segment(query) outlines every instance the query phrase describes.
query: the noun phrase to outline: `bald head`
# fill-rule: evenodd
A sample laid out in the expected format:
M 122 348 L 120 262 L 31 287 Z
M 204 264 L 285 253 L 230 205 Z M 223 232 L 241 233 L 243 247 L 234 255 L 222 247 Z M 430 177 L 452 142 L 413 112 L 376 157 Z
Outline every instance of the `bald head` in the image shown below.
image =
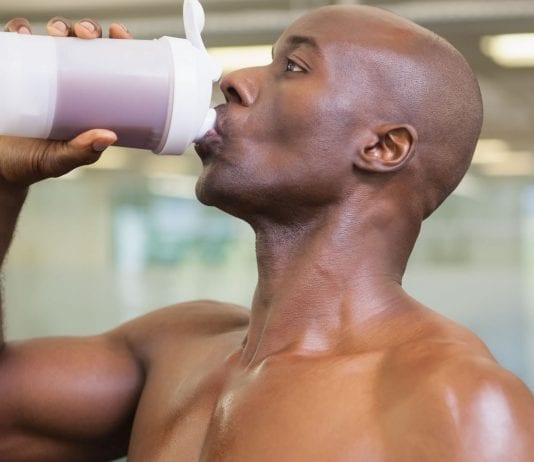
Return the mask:
M 481 122 L 481 100 L 475 77 L 463 58 L 452 46 L 431 32 L 393 14 L 376 8 L 360 6 L 333 6 L 314 10 L 294 22 L 274 45 L 272 63 L 267 66 L 242 69 L 225 76 L 220 86 L 229 103 L 218 109 L 218 126 L 221 136 L 209 139 L 199 147 L 206 162 L 196 190 L 201 200 L 250 221 L 264 218 L 295 222 L 297 216 L 316 217 L 318 208 L 339 204 L 353 210 L 358 201 L 368 213 L 406 214 L 414 224 L 429 215 L 457 185 L 467 169 L 479 134 Z
M 416 137 L 413 154 L 402 170 L 396 172 L 395 181 L 409 182 L 413 204 L 418 204 L 424 216 L 429 216 L 455 188 L 467 171 L 479 136 L 482 122 L 482 105 L 479 87 L 472 70 L 458 51 L 442 38 L 428 30 L 385 10 L 367 6 L 333 6 L 317 9 L 296 22 L 296 30 L 305 32 L 308 28 L 314 35 L 324 39 L 323 47 L 335 47 L 342 52 L 337 54 L 338 62 L 350 84 L 351 92 L 358 95 L 358 104 L 353 108 L 357 113 L 359 126 L 370 128 L 387 125 L 406 125 L 414 128 Z

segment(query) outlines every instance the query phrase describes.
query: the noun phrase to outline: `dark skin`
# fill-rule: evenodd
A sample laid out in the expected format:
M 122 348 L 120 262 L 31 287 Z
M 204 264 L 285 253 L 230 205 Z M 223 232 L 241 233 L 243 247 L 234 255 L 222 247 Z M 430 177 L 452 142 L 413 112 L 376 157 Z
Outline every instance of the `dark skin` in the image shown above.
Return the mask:
M 483 343 L 472 333 L 415 301 L 401 287 L 402 276 L 423 220 L 459 181 L 479 131 L 479 96 L 467 67 L 444 44 L 428 51 L 428 33 L 406 21 L 376 9 L 361 7 L 333 7 L 316 10 L 294 23 L 275 44 L 273 63 L 265 68 L 246 69 L 227 76 L 220 84 L 228 102 L 218 109 L 219 131 L 196 146 L 204 167 L 197 189 L 199 199 L 248 221 L 256 232 L 259 279 L 251 310 L 210 302 L 187 303 L 159 310 L 97 337 L 5 342 L 0 357 L 0 454 L 8 461 L 105 461 L 127 453 L 129 461 L 503 461 L 527 462 L 534 451 L 534 400 L 526 385 L 497 364 Z M 65 144 L 0 137 L 0 256 L 4 259 L 28 185 L 98 159 L 100 150 L 116 140 L 112 132 L 94 129 Z M 457 64 L 456 81 L 463 94 L 446 93 L 447 99 L 458 97 L 459 114 L 417 118 L 422 108 L 433 115 L 433 81 L 432 57 L 439 55 Z M 415 86 L 414 75 L 425 75 L 430 85 L 418 81 L 421 98 L 407 97 L 406 90 Z M 397 76 L 385 71 L 393 55 L 402 70 Z M 128 39 L 125 30 L 114 29 L 111 36 Z M 473 113 L 460 106 L 467 98 Z M 455 130 L 454 120 L 466 118 Z M 448 85 L 440 80 L 440 94 Z M 451 162 L 449 149 L 458 155 Z

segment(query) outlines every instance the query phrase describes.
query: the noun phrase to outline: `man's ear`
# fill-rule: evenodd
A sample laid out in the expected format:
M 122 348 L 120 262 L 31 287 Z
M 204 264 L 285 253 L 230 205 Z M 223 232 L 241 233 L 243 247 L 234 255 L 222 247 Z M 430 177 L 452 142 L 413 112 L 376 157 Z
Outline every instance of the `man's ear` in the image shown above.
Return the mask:
M 384 125 L 374 128 L 368 135 L 364 141 L 356 154 L 354 163 L 357 168 L 367 171 L 381 173 L 393 172 L 401 169 L 410 159 L 414 153 L 417 142 L 417 131 L 410 125 Z

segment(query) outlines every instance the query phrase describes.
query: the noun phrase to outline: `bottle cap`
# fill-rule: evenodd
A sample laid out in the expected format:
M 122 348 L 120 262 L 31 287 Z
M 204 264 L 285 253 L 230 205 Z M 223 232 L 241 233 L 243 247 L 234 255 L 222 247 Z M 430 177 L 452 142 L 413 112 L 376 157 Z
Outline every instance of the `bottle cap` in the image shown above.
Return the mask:
M 160 40 L 167 43 L 170 48 L 174 61 L 173 105 L 166 139 L 161 144 L 154 152 L 158 154 L 182 154 L 189 145 L 205 136 L 208 131 L 214 128 L 216 121 L 216 113 L 214 109 L 210 109 L 213 82 L 217 82 L 222 74 L 222 68 L 207 52 L 201 36 L 205 21 L 204 11 L 198 0 L 185 0 L 183 12 L 184 24 L 187 40 L 163 36 Z
M 205 16 L 203 8 L 198 0 L 184 0 L 183 13 L 184 27 L 187 40 L 189 40 L 193 46 L 204 53 L 211 67 L 211 79 L 215 82 L 219 80 L 222 74 L 222 69 L 215 59 L 214 59 L 209 55 L 203 42 L 201 34 L 205 25 Z

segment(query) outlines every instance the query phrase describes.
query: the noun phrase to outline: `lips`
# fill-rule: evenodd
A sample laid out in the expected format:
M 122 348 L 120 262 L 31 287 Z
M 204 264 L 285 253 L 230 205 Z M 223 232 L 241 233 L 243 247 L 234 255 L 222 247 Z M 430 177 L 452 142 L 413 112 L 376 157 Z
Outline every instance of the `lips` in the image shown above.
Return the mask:
M 206 133 L 205 137 L 207 137 L 218 136 L 219 134 L 217 128 L 213 128 Z
M 216 107 L 215 110 L 217 114 L 216 120 L 214 128 L 209 130 L 204 137 L 200 140 L 201 142 L 208 138 L 216 136 L 224 136 L 224 129 L 225 121 L 227 110 L 227 106 L 223 104 Z
M 226 115 L 226 105 L 221 105 L 215 108 L 217 115 L 216 123 L 214 128 L 208 131 L 204 137 L 195 144 L 195 149 L 200 158 L 204 160 L 215 154 L 221 149 L 224 136 L 224 122 Z
M 225 103 L 216 107 L 215 110 L 217 114 L 216 122 L 214 130 L 218 136 L 224 136 L 224 129 L 227 115 L 228 107 Z

